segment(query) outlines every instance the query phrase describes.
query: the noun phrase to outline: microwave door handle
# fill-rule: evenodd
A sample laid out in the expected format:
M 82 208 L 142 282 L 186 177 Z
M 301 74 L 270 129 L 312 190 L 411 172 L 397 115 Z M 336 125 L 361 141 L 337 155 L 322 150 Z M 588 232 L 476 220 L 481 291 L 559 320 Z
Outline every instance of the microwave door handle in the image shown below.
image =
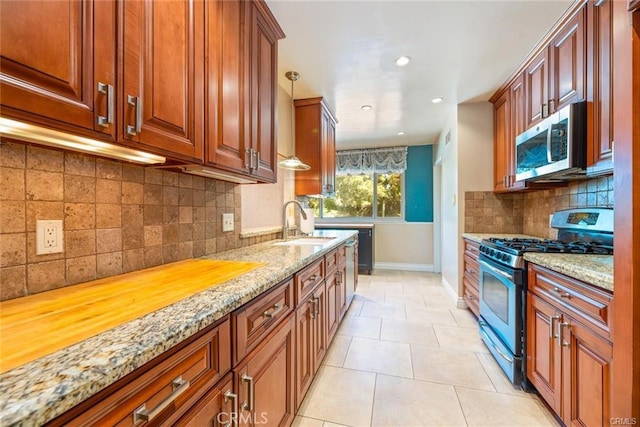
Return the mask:
M 547 131 L 547 157 L 548 163 L 552 163 L 553 162 L 551 148 L 552 137 L 552 133 L 553 125 L 549 124 Z

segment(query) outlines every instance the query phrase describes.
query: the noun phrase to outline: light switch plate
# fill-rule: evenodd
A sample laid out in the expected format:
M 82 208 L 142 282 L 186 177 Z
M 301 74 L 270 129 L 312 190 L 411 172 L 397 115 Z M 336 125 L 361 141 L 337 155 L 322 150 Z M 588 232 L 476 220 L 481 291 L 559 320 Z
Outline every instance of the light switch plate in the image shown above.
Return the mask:
M 234 229 L 234 214 L 232 213 L 226 213 L 222 214 L 222 231 L 224 232 L 233 231 Z
M 55 253 L 59 253 L 63 252 L 63 224 L 62 220 L 36 220 L 36 254 L 38 255 Z

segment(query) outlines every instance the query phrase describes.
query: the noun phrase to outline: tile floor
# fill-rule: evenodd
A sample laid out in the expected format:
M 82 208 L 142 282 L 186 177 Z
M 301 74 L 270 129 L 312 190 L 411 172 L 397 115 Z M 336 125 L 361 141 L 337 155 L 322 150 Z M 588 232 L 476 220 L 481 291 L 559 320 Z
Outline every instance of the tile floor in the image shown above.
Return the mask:
M 457 309 L 442 287 L 440 275 L 430 273 L 387 271 L 375 271 L 371 276 L 360 275 L 357 294 L 334 339 L 293 423 L 295 427 L 347 426 L 558 426 L 556 421 L 537 396 L 513 388 L 480 340 L 475 318 L 469 311 Z

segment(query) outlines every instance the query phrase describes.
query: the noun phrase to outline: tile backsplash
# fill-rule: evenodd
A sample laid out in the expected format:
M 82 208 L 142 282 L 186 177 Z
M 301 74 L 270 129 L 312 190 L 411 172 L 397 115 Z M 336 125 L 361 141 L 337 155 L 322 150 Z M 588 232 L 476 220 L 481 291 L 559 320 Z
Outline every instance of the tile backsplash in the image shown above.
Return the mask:
M 240 239 L 241 199 L 239 185 L 222 181 L 68 152 L 3 141 L 0 145 L 0 301 L 167 263 L 214 253 L 276 238 L 276 234 Z M 35 255 L 36 219 L 64 220 L 64 253 Z M 235 213 L 234 231 L 222 233 L 221 213 Z
M 465 192 L 465 232 L 478 233 L 519 233 L 546 238 L 556 238 L 556 230 L 549 227 L 549 216 L 558 210 L 577 207 L 588 207 L 592 206 L 607 207 L 614 207 L 613 175 L 579 181 L 574 181 L 563 187 L 553 189 L 510 194 L 498 194 L 491 192 Z

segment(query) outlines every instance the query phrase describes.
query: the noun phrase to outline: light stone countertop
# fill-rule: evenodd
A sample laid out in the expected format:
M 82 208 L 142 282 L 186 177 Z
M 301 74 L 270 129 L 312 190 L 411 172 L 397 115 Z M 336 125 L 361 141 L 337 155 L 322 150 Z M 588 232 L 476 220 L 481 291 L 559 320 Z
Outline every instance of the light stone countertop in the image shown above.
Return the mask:
M 576 279 L 612 292 L 614 287 L 613 282 L 613 256 L 607 255 L 573 254 L 551 253 L 536 253 L 530 252 L 524 254 L 524 259 Z M 534 236 L 518 234 L 486 233 L 463 233 L 461 237 L 480 243 L 483 239 L 487 239 L 491 237 L 500 238 L 540 238 Z
M 542 266 L 563 274 L 609 291 L 613 292 L 614 288 L 613 279 L 613 256 L 607 255 L 573 254 L 551 253 L 524 253 L 525 260 Z
M 234 310 L 292 275 L 304 267 L 354 236 L 357 232 L 344 230 L 317 230 L 313 236 L 336 238 L 324 246 L 274 246 L 272 241 L 211 255 L 203 258 L 260 262 L 266 265 L 161 309 L 44 357 L 11 370 L 0 375 L 0 426 L 35 426 L 44 424 L 120 379 L 152 359 L 228 314 Z

